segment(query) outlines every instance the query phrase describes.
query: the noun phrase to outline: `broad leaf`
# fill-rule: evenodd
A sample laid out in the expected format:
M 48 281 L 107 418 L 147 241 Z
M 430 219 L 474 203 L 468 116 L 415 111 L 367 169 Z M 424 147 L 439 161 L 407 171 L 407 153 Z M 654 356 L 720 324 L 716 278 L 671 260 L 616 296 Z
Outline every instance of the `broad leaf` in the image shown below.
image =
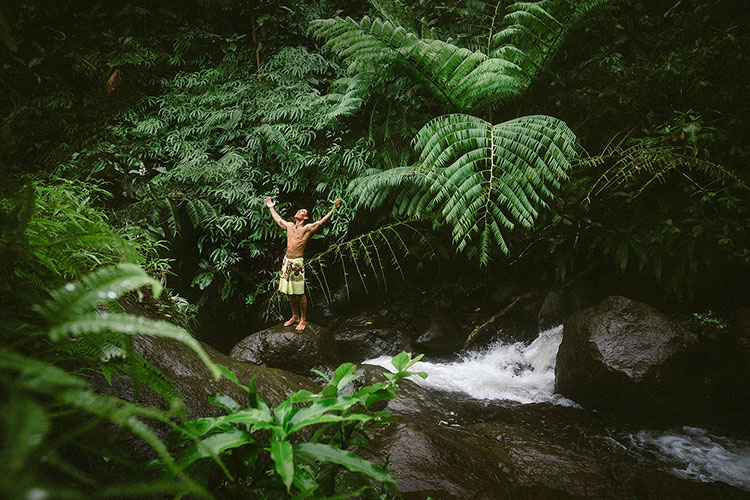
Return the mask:
M 294 447 L 294 452 L 304 454 L 318 461 L 327 462 L 338 464 L 353 472 L 359 472 L 364 474 L 376 481 L 395 484 L 395 481 L 391 475 L 382 468 L 348 451 L 342 450 L 327 444 L 319 443 L 303 443 Z
M 276 470 L 281 478 L 288 491 L 290 489 L 294 476 L 293 452 L 291 443 L 287 441 L 279 441 L 273 440 L 271 443 L 271 456 L 275 463 Z

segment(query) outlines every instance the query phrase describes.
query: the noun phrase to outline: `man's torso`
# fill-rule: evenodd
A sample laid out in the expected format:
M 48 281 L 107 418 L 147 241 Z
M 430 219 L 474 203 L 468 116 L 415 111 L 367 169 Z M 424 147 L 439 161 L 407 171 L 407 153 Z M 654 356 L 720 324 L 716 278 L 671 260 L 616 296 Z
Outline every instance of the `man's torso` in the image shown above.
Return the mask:
M 287 258 L 292 258 L 303 257 L 304 252 L 306 245 L 309 240 L 312 233 L 311 229 L 306 225 L 296 226 L 292 223 L 288 223 L 287 228 L 287 249 L 286 254 Z

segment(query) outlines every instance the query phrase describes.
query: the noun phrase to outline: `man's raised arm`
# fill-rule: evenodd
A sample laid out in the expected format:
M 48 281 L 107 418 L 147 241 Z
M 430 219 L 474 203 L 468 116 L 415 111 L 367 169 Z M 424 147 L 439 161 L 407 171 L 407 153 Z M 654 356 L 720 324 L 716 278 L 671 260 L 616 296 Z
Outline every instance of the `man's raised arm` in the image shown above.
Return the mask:
M 312 231 L 316 231 L 324 224 L 329 220 L 333 213 L 335 209 L 339 207 L 341 203 L 341 199 L 336 199 L 334 206 L 322 219 L 311 224 L 310 225 Z
M 278 226 L 285 230 L 287 229 L 287 222 L 282 219 L 279 214 L 275 211 L 274 207 L 276 203 L 269 198 L 268 196 L 265 200 L 266 205 L 269 209 L 274 220 Z

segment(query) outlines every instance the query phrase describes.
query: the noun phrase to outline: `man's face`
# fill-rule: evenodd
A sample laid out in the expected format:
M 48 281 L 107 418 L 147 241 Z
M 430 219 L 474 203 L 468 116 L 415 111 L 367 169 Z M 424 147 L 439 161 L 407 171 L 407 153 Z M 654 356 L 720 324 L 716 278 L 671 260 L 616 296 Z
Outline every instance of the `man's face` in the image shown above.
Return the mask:
M 306 209 L 301 209 L 297 211 L 295 215 L 295 219 L 306 220 L 308 219 L 308 213 Z

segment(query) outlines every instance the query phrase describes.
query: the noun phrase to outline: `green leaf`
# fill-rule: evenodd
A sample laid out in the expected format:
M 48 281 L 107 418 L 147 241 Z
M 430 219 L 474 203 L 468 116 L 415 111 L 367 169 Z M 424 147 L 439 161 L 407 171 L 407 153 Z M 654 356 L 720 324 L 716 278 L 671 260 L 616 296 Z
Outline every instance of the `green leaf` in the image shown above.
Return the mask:
M 220 461 L 219 457 L 227 450 L 250 444 L 256 443 L 255 439 L 250 433 L 234 428 L 228 431 L 212 435 L 200 441 L 184 451 L 178 457 L 176 461 L 179 467 L 184 469 L 199 459 L 211 457 L 215 460 Z
M 275 468 L 281 479 L 289 492 L 294 476 L 293 450 L 291 444 L 287 441 L 279 441 L 273 440 L 271 443 L 271 456 L 275 463 Z
M 405 369 L 411 357 L 410 353 L 403 351 L 392 359 L 392 364 L 397 371 L 401 371 Z
M 339 366 L 334 372 L 333 383 L 339 391 L 340 390 L 345 387 L 351 382 L 356 379 L 362 376 L 362 374 L 355 374 L 356 365 L 351 363 L 344 363 Z
M 290 434 L 306 426 L 325 422 L 342 421 L 347 418 L 336 415 L 329 415 L 328 413 L 334 411 L 343 411 L 347 410 L 359 402 L 358 398 L 329 398 L 314 403 L 309 407 L 301 409 L 291 418 L 289 432 Z M 361 420 L 361 418 L 356 418 L 356 420 Z
M 174 339 L 184 343 L 194 351 L 208 369 L 215 380 L 219 380 L 222 373 L 198 342 L 184 329 L 171 323 L 149 319 L 121 313 L 114 314 L 106 313 L 95 313 L 81 314 L 74 320 L 57 325 L 50 330 L 50 338 L 56 340 L 67 335 L 75 336 L 83 333 L 114 332 L 129 335 L 150 335 Z
M 131 264 L 120 264 L 100 269 L 86 276 L 78 282 L 70 283 L 51 293 L 52 299 L 38 310 L 54 324 L 69 320 L 102 304 L 113 301 L 123 294 L 140 288 L 144 286 L 151 286 L 155 298 L 160 294 L 162 287 L 161 283 L 151 277 L 138 266 Z
M 33 450 L 41 445 L 49 430 L 49 421 L 45 409 L 27 395 L 11 389 L 8 399 L 5 404 L 1 406 L 4 423 L 4 448 L 13 452 L 5 454 L 5 462 L 0 468 L 11 477 L 15 474 L 22 473 L 27 466 L 26 459 Z
M 239 411 L 241 407 L 233 398 L 225 394 L 220 393 L 216 393 L 209 396 L 208 401 L 215 406 L 223 408 L 230 413 Z
M 624 273 L 627 267 L 629 254 L 628 249 L 628 244 L 627 240 L 622 240 L 618 246 L 615 255 L 615 260 L 620 268 L 621 272 Z
M 319 461 L 333 463 L 341 465 L 350 471 L 363 473 L 372 479 L 379 482 L 395 484 L 396 483 L 392 476 L 386 471 L 380 467 L 348 451 L 342 450 L 327 444 L 319 443 L 303 443 L 294 447 L 295 453 L 303 454 Z

